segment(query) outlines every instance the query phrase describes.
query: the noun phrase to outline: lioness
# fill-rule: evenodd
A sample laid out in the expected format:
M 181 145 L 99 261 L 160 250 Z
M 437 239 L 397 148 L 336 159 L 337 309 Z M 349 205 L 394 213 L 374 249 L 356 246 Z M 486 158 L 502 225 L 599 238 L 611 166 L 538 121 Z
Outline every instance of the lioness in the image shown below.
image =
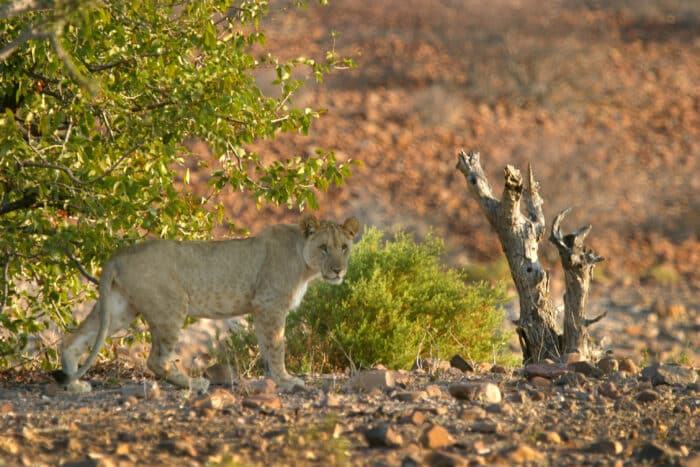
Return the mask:
M 62 369 L 53 373 L 59 383 L 74 392 L 89 392 L 90 384 L 79 380 L 94 361 L 106 337 L 127 326 L 140 314 L 149 325 L 152 341 L 148 367 L 158 376 L 179 387 L 205 391 L 210 383 L 204 378 L 191 378 L 179 371 L 172 363 L 172 355 L 186 316 L 213 318 L 225 318 L 251 313 L 261 353 L 268 373 L 279 386 L 285 389 L 304 383 L 286 371 L 284 332 L 288 311 L 299 305 L 310 281 L 320 276 L 329 283 L 340 284 L 345 276 L 352 243 L 360 228 L 358 220 L 352 216 L 341 225 L 306 215 L 298 225 L 275 225 L 264 230 L 256 237 L 222 241 L 185 242 L 166 240 L 153 240 L 127 247 L 119 251 L 104 265 L 99 285 L 99 299 L 91 312 L 74 333 L 66 336 L 61 345 Z M 84 365 L 78 369 L 78 360 L 92 343 L 92 350 Z

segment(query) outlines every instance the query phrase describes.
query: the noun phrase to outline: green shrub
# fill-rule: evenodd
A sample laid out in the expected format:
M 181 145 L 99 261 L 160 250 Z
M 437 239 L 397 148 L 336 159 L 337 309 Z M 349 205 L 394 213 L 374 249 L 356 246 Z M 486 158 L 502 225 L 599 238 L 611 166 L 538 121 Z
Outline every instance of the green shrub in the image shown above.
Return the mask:
M 370 227 L 353 249 L 345 281 L 340 285 L 332 285 L 319 281 L 310 286 L 301 306 L 289 314 L 287 325 L 287 362 L 291 372 L 319 372 L 336 371 L 349 366 L 366 367 L 380 363 L 392 368 L 410 368 L 418 356 L 448 359 L 455 353 L 476 361 L 491 360 L 495 354 L 500 355 L 508 338 L 500 331 L 503 319 L 502 305 L 506 297 L 502 286 L 491 286 L 484 282 L 467 284 L 465 272 L 443 266 L 439 261 L 445 250 L 442 240 L 430 233 L 423 243 L 415 243 L 406 233 L 398 232 L 392 240 L 384 240 L 384 232 Z M 248 351 L 242 343 L 251 342 L 239 335 L 231 338 L 227 348 L 240 360 Z
M 380 363 L 392 368 L 410 368 L 417 356 L 448 358 L 455 353 L 477 360 L 490 359 L 494 350 L 500 350 L 506 341 L 499 331 L 504 314 L 500 306 L 505 300 L 504 290 L 481 283 L 466 284 L 462 272 L 442 266 L 439 259 L 444 253 L 444 244 L 436 235 L 429 234 L 423 243 L 417 244 L 406 233 L 398 232 L 392 240 L 383 241 L 384 233 L 374 227 L 367 230 L 352 252 L 346 279 L 343 284 L 336 286 L 320 282 L 311 287 L 300 307 L 289 315 L 287 337 L 291 369 L 320 371 L 335 370 L 352 364 L 365 367 Z

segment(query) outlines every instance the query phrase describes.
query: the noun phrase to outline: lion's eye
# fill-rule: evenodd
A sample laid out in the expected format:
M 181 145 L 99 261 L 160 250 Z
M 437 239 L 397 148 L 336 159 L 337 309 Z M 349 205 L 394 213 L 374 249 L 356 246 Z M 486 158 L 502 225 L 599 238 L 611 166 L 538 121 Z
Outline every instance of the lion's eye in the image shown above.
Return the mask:
M 345 253 L 346 253 L 348 249 L 348 245 L 347 244 L 343 244 L 345 245 L 342 245 L 342 252 Z
M 327 245 L 323 244 L 321 246 L 320 244 L 320 249 L 322 252 L 322 253 L 326 254 L 328 253 L 328 249 Z

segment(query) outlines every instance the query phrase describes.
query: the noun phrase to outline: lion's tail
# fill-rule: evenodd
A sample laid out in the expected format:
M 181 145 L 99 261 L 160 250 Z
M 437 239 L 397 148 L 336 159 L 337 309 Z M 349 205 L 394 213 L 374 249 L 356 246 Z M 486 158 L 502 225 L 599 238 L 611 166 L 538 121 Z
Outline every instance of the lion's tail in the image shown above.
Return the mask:
M 99 287 L 99 298 L 95 306 L 100 318 L 100 322 L 97 334 L 89 356 L 83 365 L 73 374 L 68 374 L 63 370 L 55 370 L 52 374 L 55 379 L 59 384 L 66 385 L 81 378 L 86 373 L 97 357 L 105 340 L 109 325 L 110 317 L 105 305 L 105 300 L 111 290 L 116 274 L 114 264 L 108 263 L 103 270 L 100 280 Z M 67 368 L 64 362 L 63 369 Z

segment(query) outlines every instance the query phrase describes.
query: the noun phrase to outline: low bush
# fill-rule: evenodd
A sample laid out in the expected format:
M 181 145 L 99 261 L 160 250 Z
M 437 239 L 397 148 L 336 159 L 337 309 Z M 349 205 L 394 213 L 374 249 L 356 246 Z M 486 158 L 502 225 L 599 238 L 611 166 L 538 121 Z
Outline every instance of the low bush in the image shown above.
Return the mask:
M 506 297 L 503 286 L 467 282 L 465 272 L 441 265 L 444 246 L 439 238 L 430 233 L 422 243 L 417 243 L 407 234 L 400 232 L 387 241 L 383 232 L 370 227 L 353 249 L 345 281 L 339 286 L 318 281 L 310 287 L 300 307 L 289 314 L 287 325 L 287 359 L 290 370 L 297 372 L 320 372 L 335 371 L 348 367 L 367 367 L 379 363 L 391 368 L 410 368 L 418 357 L 449 358 L 456 353 L 476 361 L 490 360 L 502 353 L 508 337 L 500 330 L 504 313 L 502 307 Z M 239 335 L 231 338 L 229 348 L 239 362 L 249 351 L 250 340 Z

